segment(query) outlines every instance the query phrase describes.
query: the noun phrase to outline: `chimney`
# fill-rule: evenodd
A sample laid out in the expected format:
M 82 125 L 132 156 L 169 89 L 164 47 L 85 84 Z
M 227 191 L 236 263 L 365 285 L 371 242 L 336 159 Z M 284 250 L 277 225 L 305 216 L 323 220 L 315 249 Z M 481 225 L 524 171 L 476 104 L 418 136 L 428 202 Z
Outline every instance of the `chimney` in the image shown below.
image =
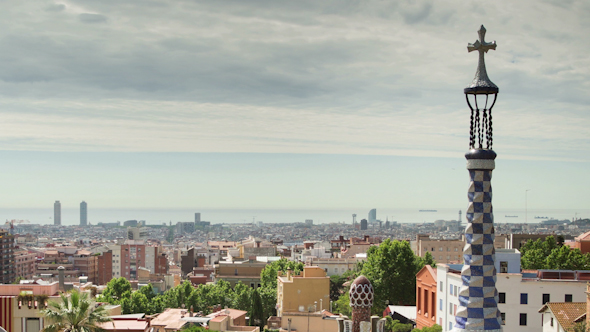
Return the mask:
M 62 266 L 60 266 L 56 269 L 58 270 L 59 278 L 59 288 L 61 291 L 65 291 L 65 268 Z

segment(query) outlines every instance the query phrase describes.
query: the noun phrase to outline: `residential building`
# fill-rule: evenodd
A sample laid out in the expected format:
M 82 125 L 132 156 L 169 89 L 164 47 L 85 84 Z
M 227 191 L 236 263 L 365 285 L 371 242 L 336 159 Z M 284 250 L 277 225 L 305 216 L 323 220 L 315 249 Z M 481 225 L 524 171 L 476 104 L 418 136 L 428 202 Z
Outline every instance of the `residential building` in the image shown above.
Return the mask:
M 505 331 L 515 331 L 528 332 L 539 331 L 542 327 L 542 317 L 538 311 L 540 306 L 552 301 L 581 302 L 586 299 L 585 293 L 587 280 L 590 280 L 590 272 L 582 271 L 542 270 L 531 272 L 512 272 L 514 259 L 496 257 L 496 269 L 500 271 L 500 263 L 507 262 L 508 273 L 498 273 L 496 285 L 498 292 L 498 307 L 501 313 Z M 462 284 L 460 271 L 463 265 L 437 264 L 437 293 L 438 301 L 437 308 L 438 324 L 442 326 L 444 331 L 451 331 L 459 303 L 459 292 Z M 503 254 L 509 257 L 509 252 Z
M 106 285 L 113 277 L 113 253 L 112 249 L 107 251 L 103 252 L 97 257 L 97 280 L 96 285 Z
M 305 266 L 300 275 L 293 275 L 290 270 L 284 274 L 279 272 L 277 279 L 277 316 L 283 316 L 284 313 L 291 312 L 298 312 L 321 311 L 329 306 L 330 278 L 322 268 L 315 266 Z M 313 307 L 313 311 L 309 309 Z
M 26 279 L 30 279 L 35 275 L 37 261 L 36 254 L 23 249 L 14 251 L 15 273 L 16 278 L 20 277 Z
M 8 284 L 14 281 L 16 277 L 16 270 L 14 254 L 14 236 L 7 231 L 0 228 L 0 283 L 4 284 Z
M 88 224 L 87 213 L 87 203 L 84 201 L 83 200 L 80 204 L 80 226 L 85 226 Z
M 195 228 L 195 222 L 177 222 L 176 227 L 175 234 L 179 234 L 180 235 L 185 234 L 189 234 L 194 232 Z
M 433 238 L 429 235 L 423 234 L 417 234 L 416 240 L 413 244 L 415 254 L 423 258 L 424 258 L 427 252 L 429 252 L 438 265 L 439 263 L 450 264 L 463 264 L 463 248 L 465 245 L 465 241 L 463 238 L 459 239 L 451 239 Z M 496 236 L 494 243 L 495 249 L 501 249 L 505 248 L 505 236 Z
M 136 227 L 128 227 L 127 230 L 127 238 L 130 240 L 140 240 L 144 241 L 148 239 L 149 235 L 149 228 L 147 227 L 143 227 L 140 226 Z
M 89 251 L 85 250 L 78 250 L 75 255 L 69 258 L 73 265 L 74 270 L 78 271 L 78 276 L 87 276 L 89 282 L 96 284 L 98 283 L 98 257 Z
M 548 302 L 542 306 L 539 312 L 542 316 L 542 332 L 568 332 L 573 331 L 574 326 L 576 325 L 578 321 L 585 321 L 585 316 L 583 320 L 577 320 L 586 314 L 586 302 Z
M 61 225 L 61 205 L 60 201 L 55 201 L 54 206 L 54 225 Z
M 433 269 L 430 265 L 426 265 L 416 274 L 416 328 L 421 329 L 425 327 L 430 327 L 437 323 L 437 312 L 436 308 L 437 304 L 437 270 Z
M 245 261 L 221 262 L 215 265 L 215 281 L 220 280 L 220 279 L 229 282 L 233 288 L 238 282 L 242 282 L 244 284 L 253 288 L 257 288 L 261 286 L 260 276 L 261 272 L 267 264 L 264 262 L 259 262 L 252 258 L 252 259 Z
M 137 279 L 137 269 L 140 267 L 145 267 L 145 249 L 146 245 L 143 241 L 127 240 L 125 244 L 121 245 L 121 276 L 122 276 L 128 279 Z

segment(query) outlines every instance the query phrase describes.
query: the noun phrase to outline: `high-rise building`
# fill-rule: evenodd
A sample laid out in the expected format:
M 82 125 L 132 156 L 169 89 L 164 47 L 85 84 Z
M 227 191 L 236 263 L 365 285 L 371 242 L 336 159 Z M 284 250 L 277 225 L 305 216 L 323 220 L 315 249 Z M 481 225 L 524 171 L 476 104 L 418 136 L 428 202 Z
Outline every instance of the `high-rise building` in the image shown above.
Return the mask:
M 200 223 L 201 221 L 201 213 L 195 213 L 195 218 L 194 222 L 196 223 Z
M 0 284 L 9 284 L 13 282 L 16 276 L 15 274 L 16 270 L 14 255 L 14 236 L 10 234 L 7 230 L 0 229 Z
M 362 219 L 360 223 L 360 229 L 363 230 L 367 230 L 368 226 L 368 223 L 366 219 Z
M 87 203 L 84 201 L 83 200 L 80 204 L 80 226 L 86 226 L 87 224 Z
M 61 225 L 61 205 L 60 201 L 56 200 L 54 204 L 54 225 Z
M 372 223 L 376 222 L 376 209 L 371 209 L 368 214 L 368 222 L 370 223 Z

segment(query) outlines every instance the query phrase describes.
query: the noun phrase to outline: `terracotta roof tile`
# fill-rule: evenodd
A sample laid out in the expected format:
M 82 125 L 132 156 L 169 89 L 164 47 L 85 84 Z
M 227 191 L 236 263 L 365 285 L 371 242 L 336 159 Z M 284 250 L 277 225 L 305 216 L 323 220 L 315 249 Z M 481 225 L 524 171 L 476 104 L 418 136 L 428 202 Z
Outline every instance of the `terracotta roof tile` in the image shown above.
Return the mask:
M 538 312 L 543 312 L 547 309 L 551 310 L 551 311 L 557 320 L 564 330 L 567 330 L 575 325 L 575 319 L 579 317 L 586 312 L 586 302 L 569 302 L 551 303 L 549 302 L 544 305 Z

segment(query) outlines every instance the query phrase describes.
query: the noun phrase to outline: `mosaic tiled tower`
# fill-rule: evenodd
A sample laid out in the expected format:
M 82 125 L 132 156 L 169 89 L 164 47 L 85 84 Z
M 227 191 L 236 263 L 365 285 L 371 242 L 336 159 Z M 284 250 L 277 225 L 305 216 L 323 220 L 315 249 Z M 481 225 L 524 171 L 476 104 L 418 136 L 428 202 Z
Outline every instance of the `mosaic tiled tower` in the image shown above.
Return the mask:
M 351 285 L 349 293 L 350 303 L 352 310 L 352 315 L 353 327 L 352 332 L 360 332 L 360 323 L 363 321 L 370 322 L 370 315 L 372 304 L 373 306 L 374 292 L 371 282 L 366 277 L 361 275 L 355 279 Z
M 484 53 L 491 49 L 495 51 L 496 43 L 487 43 L 484 38 L 486 31 L 483 24 L 478 32 L 480 40 L 468 45 L 468 51 L 479 51 L 479 62 L 477 71 L 473 82 L 464 90 L 468 104 L 471 110 L 471 115 L 469 152 L 465 154 L 467 161 L 467 167 L 470 177 L 470 184 L 468 192 L 469 205 L 466 214 L 468 223 L 465 230 L 464 265 L 461 272 L 462 284 L 459 294 L 459 300 L 460 304 L 456 315 L 454 331 L 475 331 L 498 332 L 502 331 L 501 318 L 497 305 L 498 295 L 496 287 L 496 280 L 493 215 L 491 177 L 492 171 L 495 167 L 496 154 L 492 149 L 492 121 L 491 110 L 495 103 L 499 88 L 489 80 L 484 63 Z M 492 95 L 493 99 L 488 109 L 488 101 Z M 483 108 L 478 107 L 484 104 Z

